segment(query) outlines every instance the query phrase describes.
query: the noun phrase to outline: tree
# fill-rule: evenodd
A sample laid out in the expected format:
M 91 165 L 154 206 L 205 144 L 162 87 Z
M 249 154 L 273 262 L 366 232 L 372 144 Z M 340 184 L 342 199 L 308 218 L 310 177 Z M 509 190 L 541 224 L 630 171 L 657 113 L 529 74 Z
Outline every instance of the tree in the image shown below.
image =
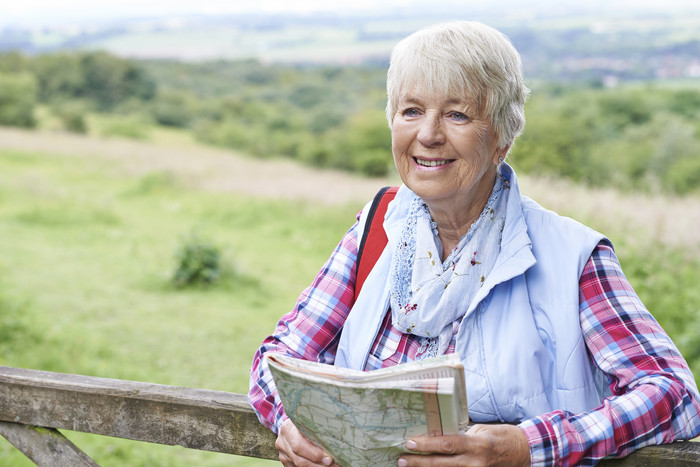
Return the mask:
M 171 90 L 165 90 L 158 93 L 152 104 L 151 112 L 157 123 L 168 126 L 177 127 L 187 127 L 192 119 L 196 116 L 197 112 L 196 103 L 196 98 L 187 91 Z
M 4 125 L 24 127 L 34 127 L 36 123 L 33 114 L 37 93 L 37 84 L 35 78 L 31 75 L 27 73 L 10 74 L 0 73 L 0 125 Z
M 83 77 L 79 58 L 76 54 L 58 53 L 59 54 L 42 55 L 35 58 L 32 64 L 32 69 L 38 81 L 38 96 L 41 102 L 49 102 L 63 101 L 76 98 L 81 95 L 83 84 Z
M 145 72 L 129 61 L 111 55 L 104 52 L 91 52 L 80 56 L 80 67 L 83 79 L 82 88 L 83 96 L 94 101 L 100 110 L 108 110 L 125 101 L 129 98 L 135 98 L 143 100 L 151 99 L 155 94 L 155 83 L 147 76 Z
M 18 52 L 14 51 L 4 53 L 0 53 L 0 72 L 9 73 L 18 73 L 27 71 L 28 67 L 28 59 L 22 54 Z

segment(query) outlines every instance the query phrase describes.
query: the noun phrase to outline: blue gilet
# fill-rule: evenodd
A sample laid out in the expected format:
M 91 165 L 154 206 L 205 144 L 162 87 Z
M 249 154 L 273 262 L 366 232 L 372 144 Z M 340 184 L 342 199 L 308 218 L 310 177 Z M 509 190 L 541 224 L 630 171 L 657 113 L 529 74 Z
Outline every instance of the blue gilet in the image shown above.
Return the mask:
M 474 421 L 517 422 L 558 409 L 578 413 L 596 408 L 609 391 L 606 387 L 606 377 L 592 362 L 587 352 L 579 319 L 579 277 L 593 250 L 604 236 L 575 221 L 546 210 L 530 199 L 521 196 L 516 177 L 511 168 L 503 163 L 500 171 L 510 182 L 501 250 L 491 272 L 461 320 L 455 349 L 464 365 L 470 418 Z M 383 225 L 388 237 L 387 245 L 369 274 L 342 330 L 335 365 L 363 371 L 370 350 L 389 306 L 389 270 L 391 259 L 412 195 L 406 186 L 402 186 L 388 208 Z M 362 215 L 358 231 L 362 233 L 365 219 Z

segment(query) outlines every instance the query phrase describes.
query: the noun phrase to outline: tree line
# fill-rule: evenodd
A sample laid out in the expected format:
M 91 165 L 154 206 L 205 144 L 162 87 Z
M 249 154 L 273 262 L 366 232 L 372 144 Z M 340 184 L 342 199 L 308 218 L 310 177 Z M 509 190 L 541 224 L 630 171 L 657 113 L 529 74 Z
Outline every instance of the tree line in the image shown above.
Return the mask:
M 86 116 L 107 114 L 137 117 L 135 125 L 146 127 L 161 125 L 189 131 L 204 143 L 237 149 L 256 157 L 288 157 L 317 167 L 342 169 L 372 176 L 385 175 L 392 167 L 390 135 L 384 115 L 386 65 L 318 66 L 269 65 L 254 61 L 187 63 L 168 61 L 133 61 L 100 52 L 60 53 L 30 56 L 12 52 L 0 54 L 0 124 L 30 127 L 37 126 L 36 109 L 41 106 L 59 119 L 68 131 L 88 132 Z M 700 172 L 700 87 L 692 84 L 672 86 L 651 82 L 606 88 L 595 82 L 561 85 L 537 82 L 526 108 L 527 126 L 508 157 L 520 172 L 561 176 L 594 186 L 613 186 L 625 190 L 660 191 L 684 194 L 699 190 Z

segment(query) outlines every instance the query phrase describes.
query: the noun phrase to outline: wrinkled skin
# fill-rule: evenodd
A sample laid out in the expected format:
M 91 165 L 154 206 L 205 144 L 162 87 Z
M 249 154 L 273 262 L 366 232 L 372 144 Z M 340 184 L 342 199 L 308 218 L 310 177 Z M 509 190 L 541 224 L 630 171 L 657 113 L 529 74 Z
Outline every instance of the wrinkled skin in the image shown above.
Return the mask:
M 530 455 L 528 442 L 524 431 L 513 425 L 499 424 L 497 425 L 475 425 L 465 434 L 461 435 L 426 437 L 418 437 L 407 441 L 407 448 L 420 454 L 411 455 L 407 454 L 402 456 L 397 464 L 402 467 L 427 466 L 433 467 L 448 466 L 530 466 Z
M 286 467 L 296 466 L 297 467 L 311 467 L 315 466 L 324 467 L 339 467 L 323 449 L 317 446 L 303 436 L 292 422 L 289 419 L 284 422 L 279 431 L 275 445 L 279 452 L 279 461 Z
M 402 181 L 427 204 L 432 218 L 436 222 L 445 257 L 454 248 L 483 209 L 491 193 L 500 161 L 506 157 L 509 146 L 499 146 L 498 136 L 489 121 L 477 111 L 475 106 L 468 97 L 434 95 L 420 88 L 408 89 L 401 95 L 391 124 L 394 161 Z
M 407 441 L 407 448 L 420 454 L 405 454 L 398 461 L 398 466 L 428 466 L 432 467 L 447 466 L 510 466 L 517 467 L 530 465 L 530 454 L 527 439 L 523 431 L 515 425 L 475 425 L 465 434 L 461 435 L 426 437 L 418 437 Z M 325 467 L 329 466 L 338 467 L 324 450 L 318 447 L 304 437 L 289 419 L 281 427 L 276 443 L 280 461 L 286 467 L 294 466 L 301 467 Z

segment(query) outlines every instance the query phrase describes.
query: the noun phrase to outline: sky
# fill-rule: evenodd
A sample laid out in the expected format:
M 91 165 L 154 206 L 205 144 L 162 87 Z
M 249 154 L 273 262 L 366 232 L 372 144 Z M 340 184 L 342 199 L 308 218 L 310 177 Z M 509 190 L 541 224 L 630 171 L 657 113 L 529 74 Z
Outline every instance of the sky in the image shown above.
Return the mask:
M 496 9 L 505 5 L 518 8 L 559 9 L 583 4 L 588 8 L 628 10 L 650 9 L 658 11 L 683 9 L 700 11 L 700 1 L 696 0 L 495 0 L 348 0 L 341 1 L 327 0 L 159 0 L 152 1 L 137 0 L 0 0 L 0 26 L 14 25 L 23 26 L 43 26 L 62 23 L 104 21 L 125 18 L 196 14 L 215 14 L 249 12 L 272 13 L 294 12 L 302 14 L 319 11 L 347 12 L 352 11 L 377 11 L 383 9 L 429 8 L 435 5 L 453 5 L 463 7 L 470 4 L 486 9 L 491 5 Z
M 39 22 L 100 20 L 118 17 L 133 16 L 131 17 L 191 14 L 219 14 L 223 13 L 260 12 L 266 13 L 291 11 L 301 13 L 334 9 L 341 7 L 345 10 L 371 9 L 376 7 L 377 0 L 356 0 L 337 2 L 326 0 L 202 0 L 159 0 L 153 1 L 133 0 L 0 0 L 0 25 L 12 22 L 25 24 Z M 390 5 L 410 2 L 398 0 L 391 0 L 382 2 Z

